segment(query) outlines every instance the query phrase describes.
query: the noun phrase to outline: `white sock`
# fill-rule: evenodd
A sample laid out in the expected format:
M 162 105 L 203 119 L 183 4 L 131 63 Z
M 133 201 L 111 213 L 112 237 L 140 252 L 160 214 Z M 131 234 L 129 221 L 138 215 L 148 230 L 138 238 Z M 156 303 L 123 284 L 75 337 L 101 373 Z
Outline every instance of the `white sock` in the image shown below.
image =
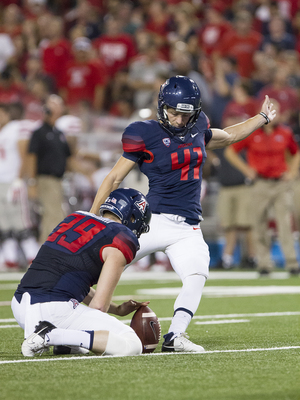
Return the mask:
M 185 332 L 192 318 L 192 316 L 186 312 L 180 310 L 175 313 L 175 314 L 172 320 L 171 327 L 170 325 L 169 332 L 173 332 L 175 336 L 176 336 L 181 333 Z
M 87 349 L 91 349 L 93 342 L 94 331 L 85 331 L 62 329 L 56 328 L 50 332 L 45 335 L 45 340 L 48 345 L 58 345 L 73 346 L 77 346 L 82 347 Z
M 185 332 L 191 320 L 199 305 L 201 298 L 206 279 L 203 275 L 195 274 L 187 277 L 183 280 L 183 285 L 181 290 L 175 302 L 174 307 L 174 315 L 168 332 L 172 332 L 176 335 Z

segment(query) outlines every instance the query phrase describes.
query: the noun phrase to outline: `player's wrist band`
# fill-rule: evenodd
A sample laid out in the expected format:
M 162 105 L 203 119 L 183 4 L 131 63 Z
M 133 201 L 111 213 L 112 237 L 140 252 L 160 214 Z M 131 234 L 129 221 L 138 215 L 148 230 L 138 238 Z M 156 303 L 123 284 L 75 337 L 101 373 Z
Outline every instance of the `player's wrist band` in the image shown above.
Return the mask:
M 264 117 L 266 121 L 265 124 L 269 124 L 271 122 L 267 115 L 263 112 L 258 113 Z

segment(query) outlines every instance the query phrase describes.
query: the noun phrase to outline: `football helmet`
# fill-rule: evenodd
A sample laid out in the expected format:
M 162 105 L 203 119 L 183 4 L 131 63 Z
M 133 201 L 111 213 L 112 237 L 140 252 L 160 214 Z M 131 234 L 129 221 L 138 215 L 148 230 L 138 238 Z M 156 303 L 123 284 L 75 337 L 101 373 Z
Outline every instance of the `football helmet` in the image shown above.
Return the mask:
M 108 211 L 116 215 L 121 220 L 122 224 L 128 227 L 139 238 L 141 234 L 149 231 L 149 224 L 151 217 L 151 213 L 149 205 L 144 195 L 140 192 L 131 188 L 120 188 L 110 193 L 110 194 L 105 201 L 100 207 L 100 216 L 103 216 L 104 212 Z
M 196 83 L 191 79 L 185 76 L 181 76 L 177 75 L 168 79 L 161 87 L 158 97 L 158 103 L 157 116 L 159 121 L 166 130 L 173 135 L 182 136 L 186 134 L 196 123 L 201 111 L 201 95 L 200 90 Z M 191 117 L 185 127 L 181 128 L 177 128 L 171 125 L 168 119 L 166 108 L 169 107 L 177 111 L 191 114 Z

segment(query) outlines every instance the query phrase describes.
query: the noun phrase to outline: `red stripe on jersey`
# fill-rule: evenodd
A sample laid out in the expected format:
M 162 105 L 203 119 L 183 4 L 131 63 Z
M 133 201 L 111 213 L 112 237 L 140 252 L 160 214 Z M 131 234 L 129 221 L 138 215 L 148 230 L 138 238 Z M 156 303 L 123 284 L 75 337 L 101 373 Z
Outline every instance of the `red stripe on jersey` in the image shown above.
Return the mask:
M 133 259 L 135 256 L 136 251 L 134 249 L 131 242 L 127 241 L 125 242 L 121 239 L 116 236 L 113 241 L 113 243 L 123 254 L 125 258 L 127 263 L 130 263 Z
M 103 263 L 103 259 L 102 254 L 105 247 L 114 247 L 121 251 L 123 254 L 126 260 L 127 264 L 131 262 L 134 258 L 137 250 L 135 245 L 133 241 L 129 240 L 129 238 L 122 232 L 115 236 L 112 243 L 104 246 L 100 249 L 99 254 L 101 260 Z
M 133 152 L 144 151 L 146 148 L 144 141 L 139 137 L 138 138 L 134 136 L 123 136 L 122 140 L 124 153 L 125 152 Z

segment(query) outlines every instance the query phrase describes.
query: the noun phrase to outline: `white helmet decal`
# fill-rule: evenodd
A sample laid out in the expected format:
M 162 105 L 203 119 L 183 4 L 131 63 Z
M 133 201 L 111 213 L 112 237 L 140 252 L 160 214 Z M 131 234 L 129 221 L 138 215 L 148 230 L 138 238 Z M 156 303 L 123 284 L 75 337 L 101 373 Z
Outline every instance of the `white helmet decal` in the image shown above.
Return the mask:
M 136 201 L 135 204 L 142 213 L 144 214 L 146 207 L 147 204 L 145 200 L 138 200 L 140 201 Z
M 183 111 L 190 112 L 194 111 L 194 106 L 191 104 L 182 103 L 178 103 L 176 107 L 176 110 L 179 111 Z

